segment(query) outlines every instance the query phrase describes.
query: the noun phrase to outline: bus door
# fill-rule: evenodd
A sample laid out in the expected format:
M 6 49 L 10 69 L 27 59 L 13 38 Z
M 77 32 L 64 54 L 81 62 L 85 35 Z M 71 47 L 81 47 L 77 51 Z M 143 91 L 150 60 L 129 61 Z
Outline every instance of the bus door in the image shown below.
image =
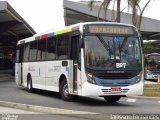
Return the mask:
M 22 69 L 23 71 L 23 66 L 22 61 L 23 63 L 23 53 L 24 49 L 23 45 L 21 45 L 17 47 L 16 56 L 16 68 L 15 66 L 16 70 L 15 69 L 16 75 L 15 73 L 16 77 L 16 82 L 18 85 L 22 85 L 23 81 L 23 74 Z
M 80 56 L 80 51 L 79 53 L 80 49 L 79 45 L 80 35 L 78 31 L 77 33 L 71 36 L 71 60 L 73 60 L 73 80 L 71 84 L 70 84 L 74 94 L 78 93 L 78 89 L 81 89 L 79 88 L 78 88 L 78 84 L 82 83 L 81 82 L 80 77 L 81 79 L 80 74 L 80 62 L 79 58 L 80 60 L 79 54 Z

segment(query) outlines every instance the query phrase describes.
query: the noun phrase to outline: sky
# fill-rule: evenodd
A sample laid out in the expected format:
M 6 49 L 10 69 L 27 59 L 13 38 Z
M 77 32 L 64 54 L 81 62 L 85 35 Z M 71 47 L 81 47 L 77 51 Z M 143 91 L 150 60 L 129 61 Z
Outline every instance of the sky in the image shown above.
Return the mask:
M 65 26 L 64 21 L 64 15 L 63 4 L 63 0 L 5 0 L 9 2 L 9 3 L 25 20 L 37 33 L 40 33 L 51 30 L 58 29 Z M 155 19 L 160 20 L 160 14 L 157 12 L 160 12 L 160 0 L 152 0 L 152 1 L 149 5 L 144 14 L 144 16 Z M 123 6 L 125 6 L 126 0 L 124 0 Z M 74 1 L 80 1 L 78 0 L 71 0 Z M 147 0 L 143 0 L 145 3 Z M 143 5 L 143 3 L 142 2 L 142 7 Z

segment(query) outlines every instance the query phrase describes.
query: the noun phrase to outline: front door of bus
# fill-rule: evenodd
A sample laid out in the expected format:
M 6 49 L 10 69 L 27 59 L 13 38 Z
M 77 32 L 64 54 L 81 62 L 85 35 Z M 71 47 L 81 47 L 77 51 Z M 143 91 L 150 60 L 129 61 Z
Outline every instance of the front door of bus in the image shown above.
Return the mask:
M 16 56 L 16 72 L 15 70 L 16 74 L 15 73 L 16 77 L 16 81 L 18 85 L 22 85 L 23 81 L 22 71 L 23 67 L 22 63 L 23 61 L 23 53 L 24 49 L 23 46 L 18 46 Z
M 71 57 L 73 61 L 73 91 L 74 93 L 78 92 L 78 83 L 81 82 L 77 80 L 80 80 L 80 74 L 79 65 L 80 67 L 79 63 L 80 65 L 79 60 L 79 53 L 80 55 L 79 50 L 79 37 L 80 39 L 79 35 L 74 35 L 76 36 L 72 36 L 71 39 Z

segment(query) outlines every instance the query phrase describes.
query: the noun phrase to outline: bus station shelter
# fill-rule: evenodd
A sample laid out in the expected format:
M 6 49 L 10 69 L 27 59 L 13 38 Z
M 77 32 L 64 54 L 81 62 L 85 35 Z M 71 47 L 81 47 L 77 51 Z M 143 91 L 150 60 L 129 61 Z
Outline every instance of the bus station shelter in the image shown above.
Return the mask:
M 8 69 L 9 66 L 10 68 L 12 54 L 14 54 L 15 53 L 17 41 L 24 38 L 29 37 L 35 34 L 36 33 L 32 27 L 14 10 L 9 4 L 7 1 L 0 1 L 0 69 Z

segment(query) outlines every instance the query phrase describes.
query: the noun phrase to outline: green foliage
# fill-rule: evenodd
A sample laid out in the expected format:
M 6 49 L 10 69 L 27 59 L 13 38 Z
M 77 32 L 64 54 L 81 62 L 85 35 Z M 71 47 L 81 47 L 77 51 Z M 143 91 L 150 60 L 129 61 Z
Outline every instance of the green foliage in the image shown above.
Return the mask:
M 154 44 L 150 42 L 146 42 L 148 43 L 144 43 L 144 50 L 154 50 L 155 48 Z
M 146 42 L 148 43 L 144 43 L 143 51 L 146 53 L 150 53 L 150 51 L 155 51 L 160 50 L 160 48 L 155 45 L 155 44 L 151 42 Z

